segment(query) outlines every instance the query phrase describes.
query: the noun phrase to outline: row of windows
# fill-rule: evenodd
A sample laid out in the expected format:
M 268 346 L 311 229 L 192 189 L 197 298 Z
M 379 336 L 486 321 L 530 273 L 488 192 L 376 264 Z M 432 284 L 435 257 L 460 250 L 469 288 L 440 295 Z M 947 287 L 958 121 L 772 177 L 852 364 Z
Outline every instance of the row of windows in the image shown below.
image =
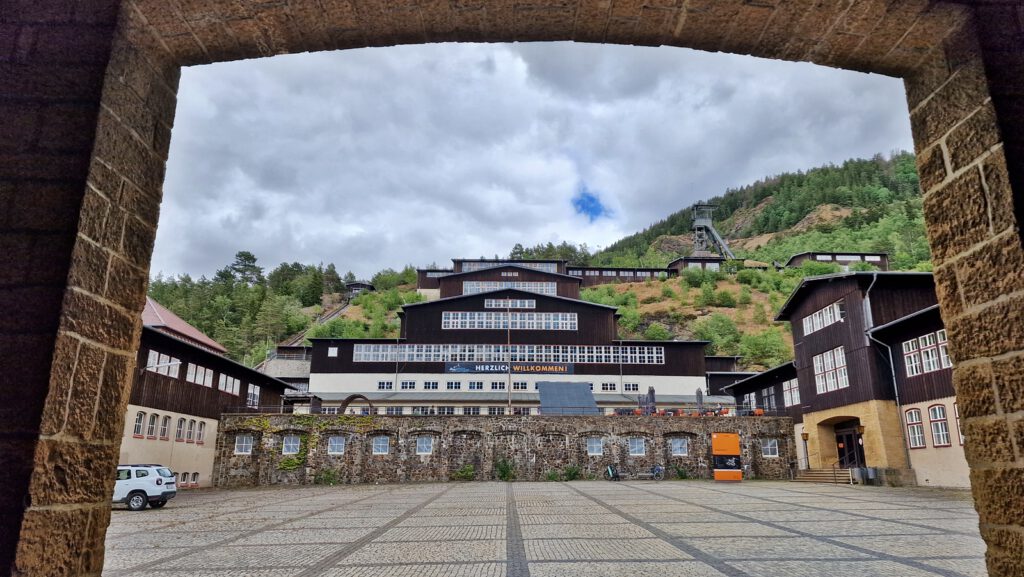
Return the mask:
M 933 405 L 928 408 L 929 420 L 933 447 L 951 447 L 951 442 L 946 409 L 945 405 Z M 927 446 L 925 438 L 921 409 L 910 409 L 905 412 L 909 448 L 923 448 Z M 953 404 L 960 445 L 965 441 L 960 427 L 960 422 L 957 405 Z
M 815 259 L 819 261 L 830 261 L 834 260 L 839 261 L 861 261 L 862 259 L 861 255 L 836 255 L 826 254 L 820 254 L 815 256 Z M 869 262 L 879 262 L 882 260 L 880 256 L 870 255 L 862 257 L 864 261 Z
M 815 376 L 816 390 L 818 394 L 829 392 L 844 388 L 849 386 L 844 347 L 841 346 L 813 357 Z
M 167 376 L 177 377 L 181 361 L 177 358 L 155 351 L 149 350 L 146 370 Z
M 470 261 L 464 261 L 461 268 L 462 272 L 468 272 L 482 270 L 508 265 L 513 265 L 551 273 L 558 273 L 558 263 L 550 262 L 533 262 L 511 261 L 492 261 L 488 262 Z
M 805 336 L 835 323 L 840 322 L 845 318 L 845 304 L 843 300 L 839 300 L 803 318 L 803 332 Z
M 162 417 L 157 413 L 148 414 L 143 411 L 138 411 L 136 417 L 133 429 L 133 437 L 142 438 L 169 440 L 169 432 L 171 417 L 166 415 Z M 194 442 L 202 444 L 205 440 L 206 423 L 192 419 L 178 418 L 175 434 L 175 441 Z
M 514 330 L 559 330 L 574 331 L 578 329 L 577 313 L 558 313 L 518 312 L 514 313 L 504 312 L 450 311 L 444 311 L 442 315 L 442 329 L 491 329 Z M 511 327 L 509 320 L 511 315 Z
M 711 271 L 719 271 L 720 269 L 719 263 L 715 262 L 704 263 L 703 268 Z M 687 268 L 692 269 L 697 269 L 702 268 L 702 263 L 698 262 L 691 262 L 687 264 Z
M 948 353 L 946 331 L 942 329 L 934 333 L 929 333 L 917 338 L 902 342 L 906 376 L 911 377 L 952 367 L 952 363 Z
M 463 294 L 468 295 L 494 291 L 502 289 L 514 289 L 546 295 L 557 296 L 557 284 L 553 282 L 511 281 L 463 281 Z
M 517 277 L 519 276 L 519 272 L 517 271 L 502 271 L 499 276 L 506 277 Z
M 767 410 L 774 410 L 776 407 L 776 401 L 775 392 L 773 387 L 768 387 L 770 388 L 763 389 L 761 393 L 763 402 L 763 408 Z
M 150 349 L 148 356 L 146 370 L 175 378 L 179 375 L 179 370 L 181 363 L 179 359 Z M 187 382 L 213 388 L 215 371 L 189 362 L 185 378 Z M 221 373 L 218 380 L 218 389 L 234 395 L 239 395 L 243 383 L 236 378 Z
M 535 362 L 558 363 L 613 364 L 664 364 L 664 346 L 599 346 L 577 345 L 495 345 L 473 344 L 353 344 L 353 362 L 481 362 Z
M 187 369 L 186 380 L 189 382 L 209 387 L 213 387 L 214 371 L 191 363 L 190 362 Z
M 485 299 L 485 308 L 492 309 L 532 309 L 536 308 L 536 299 Z
M 450 275 L 453 272 L 447 271 L 443 272 L 439 271 L 434 271 L 430 272 L 427 272 L 426 275 L 427 278 L 438 278 Z
M 194 487 L 198 487 L 199 483 L 199 473 L 197 472 L 190 473 L 186 472 L 182 472 L 179 477 L 179 481 L 178 488 Z

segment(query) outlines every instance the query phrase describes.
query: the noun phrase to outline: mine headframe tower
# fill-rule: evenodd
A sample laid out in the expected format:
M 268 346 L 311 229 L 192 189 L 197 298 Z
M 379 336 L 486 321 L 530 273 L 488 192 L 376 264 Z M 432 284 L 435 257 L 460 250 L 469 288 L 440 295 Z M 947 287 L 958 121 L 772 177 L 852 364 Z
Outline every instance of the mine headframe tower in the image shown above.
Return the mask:
M 728 259 L 734 259 L 735 257 L 722 237 L 713 226 L 712 217 L 716 205 L 704 204 L 695 204 L 693 209 L 694 253 L 701 251 L 718 253 Z

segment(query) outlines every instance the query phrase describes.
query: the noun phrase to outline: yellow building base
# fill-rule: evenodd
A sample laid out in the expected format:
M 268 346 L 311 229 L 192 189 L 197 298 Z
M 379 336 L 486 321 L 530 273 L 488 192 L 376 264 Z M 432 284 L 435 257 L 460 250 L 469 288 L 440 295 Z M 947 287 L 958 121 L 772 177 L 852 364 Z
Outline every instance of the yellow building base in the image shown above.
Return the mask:
M 895 401 L 872 400 L 832 409 L 808 413 L 803 416 L 803 431 L 807 433 L 808 461 L 810 468 L 830 468 L 839 461 L 839 450 L 836 437 L 835 425 L 857 421 L 864 430 L 858 442 L 862 441 L 865 461 L 862 466 L 883 468 L 908 469 L 903 427 Z

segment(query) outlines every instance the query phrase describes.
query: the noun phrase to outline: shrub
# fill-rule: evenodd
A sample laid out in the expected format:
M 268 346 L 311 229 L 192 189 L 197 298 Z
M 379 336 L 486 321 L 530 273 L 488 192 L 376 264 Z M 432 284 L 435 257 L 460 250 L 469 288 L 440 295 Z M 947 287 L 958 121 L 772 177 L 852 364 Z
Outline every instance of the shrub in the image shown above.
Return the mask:
M 740 353 L 748 363 L 758 364 L 768 366 L 774 366 L 782 363 L 792 358 L 791 353 L 784 340 L 780 329 L 770 327 L 760 333 L 743 335 L 740 340 Z
M 561 474 L 556 470 L 551 470 L 546 473 L 545 478 L 548 481 L 555 481 L 553 482 L 561 481 Z
M 690 479 L 688 471 L 684 468 L 677 465 L 672 465 L 678 479 Z
M 692 324 L 693 332 L 696 339 L 710 341 L 709 349 L 712 354 L 723 355 L 738 355 L 740 340 L 740 332 L 732 319 L 722 313 L 715 313 Z
M 317 485 L 325 485 L 332 486 L 340 482 L 340 474 L 338 470 L 334 469 L 321 469 L 315 474 L 313 482 Z
M 665 285 L 662 288 L 661 294 L 663 298 L 673 299 L 676 297 L 676 293 L 675 293 L 670 286 Z
M 671 333 L 665 326 L 660 323 L 655 322 L 650 324 L 644 332 L 644 338 L 648 340 L 657 341 L 669 340 L 673 337 Z
M 754 285 L 759 279 L 759 275 L 756 271 L 749 269 L 742 269 L 736 275 L 736 280 L 739 284 L 746 285 Z
M 749 286 L 742 286 L 741 288 L 740 295 L 738 301 L 739 305 L 748 305 L 752 303 L 752 295 L 751 290 Z
M 514 461 L 502 458 L 495 462 L 495 470 L 498 478 L 503 481 L 510 482 L 516 479 L 516 474 Z
M 659 302 L 663 299 L 657 296 L 648 296 L 650 297 L 646 297 L 640 301 L 640 304 L 650 304 Z
M 698 306 L 713 306 L 715 303 L 715 284 L 708 282 L 701 285 L 700 284 L 701 292 L 694 303 Z
M 693 288 L 700 288 L 705 282 L 705 275 L 702 269 L 690 268 L 686 268 L 680 274 L 680 283 L 684 282 Z
M 759 304 L 754 307 L 753 311 L 752 322 L 756 324 L 764 325 L 768 324 L 768 319 L 767 314 L 765 310 L 764 305 Z
M 457 481 L 472 481 L 475 477 L 475 467 L 471 464 L 467 464 L 450 474 L 450 479 Z
M 579 466 L 571 465 L 564 468 L 562 472 L 562 476 L 565 481 L 571 481 L 576 480 L 581 478 L 581 470 Z
M 720 290 L 714 293 L 714 302 L 715 306 L 722 307 L 732 308 L 736 307 L 737 303 L 735 296 L 730 292 L 726 290 Z

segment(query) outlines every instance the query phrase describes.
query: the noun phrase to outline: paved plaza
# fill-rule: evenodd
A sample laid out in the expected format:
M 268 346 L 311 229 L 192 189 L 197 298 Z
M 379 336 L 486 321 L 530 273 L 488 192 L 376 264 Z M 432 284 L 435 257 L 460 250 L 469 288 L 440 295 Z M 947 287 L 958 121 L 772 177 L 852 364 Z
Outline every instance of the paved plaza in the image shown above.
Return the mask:
M 446 576 L 479 577 L 627 575 L 642 577 L 782 576 L 815 577 L 854 575 L 861 577 L 984 577 L 984 549 L 970 497 L 966 492 L 765 482 L 722 484 L 701 481 L 621 482 L 589 481 L 566 483 L 465 483 L 286 488 L 185 492 L 163 509 L 133 513 L 116 506 L 107 536 L 105 576 L 232 577 L 238 576 L 423 577 Z

